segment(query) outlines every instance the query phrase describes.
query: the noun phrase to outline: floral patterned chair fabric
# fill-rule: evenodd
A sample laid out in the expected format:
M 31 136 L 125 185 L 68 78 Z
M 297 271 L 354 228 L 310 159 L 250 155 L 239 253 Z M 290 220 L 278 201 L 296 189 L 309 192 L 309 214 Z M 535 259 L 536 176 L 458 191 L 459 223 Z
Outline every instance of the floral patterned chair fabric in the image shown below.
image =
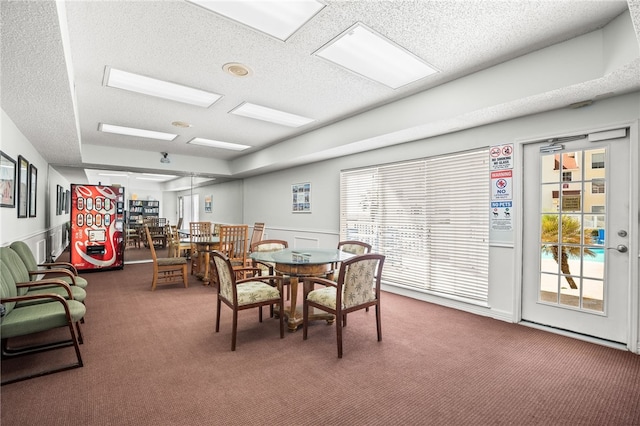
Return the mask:
M 262 322 L 262 306 L 268 306 L 277 305 L 281 313 L 283 309 L 282 284 L 283 276 L 263 276 L 259 275 L 239 280 L 235 279 L 239 268 L 234 268 L 226 255 L 215 250 L 212 254 L 213 264 L 217 273 L 219 288 L 217 299 L 216 332 L 219 332 L 221 307 L 223 303 L 233 310 L 232 339 L 231 350 L 235 352 L 237 336 L 237 326 L 238 312 L 246 309 L 259 308 L 259 321 Z M 284 321 L 283 316 L 279 314 L 280 337 L 284 338 Z M 244 272 L 259 273 L 261 269 L 250 267 L 243 267 Z
M 304 277 L 303 333 L 303 340 L 307 339 L 309 308 L 313 307 L 332 314 L 336 316 L 336 328 L 338 352 L 338 357 L 342 359 L 342 329 L 347 323 L 347 314 L 359 310 L 375 305 L 378 341 L 382 340 L 380 314 L 380 289 L 381 275 L 385 256 L 378 254 L 361 254 L 341 263 L 337 281 L 319 277 Z M 315 284 L 320 284 L 325 287 L 314 289 Z

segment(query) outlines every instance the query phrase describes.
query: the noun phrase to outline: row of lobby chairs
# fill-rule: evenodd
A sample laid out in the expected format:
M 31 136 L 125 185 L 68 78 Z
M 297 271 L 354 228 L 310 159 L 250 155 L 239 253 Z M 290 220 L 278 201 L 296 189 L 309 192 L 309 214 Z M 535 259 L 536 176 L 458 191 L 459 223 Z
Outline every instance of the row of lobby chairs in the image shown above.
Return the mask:
M 80 325 L 84 320 L 87 280 L 79 276 L 77 270 L 69 263 L 61 262 L 38 264 L 28 245 L 21 241 L 15 241 L 8 247 L 0 247 L 0 290 L 1 315 L 0 330 L 2 355 L 3 359 L 74 346 L 77 361 L 68 365 L 8 379 L 2 382 L 3 385 L 83 366 L 79 345 L 84 342 Z M 59 341 L 13 347 L 9 343 L 10 339 L 55 329 L 67 326 L 70 338 Z

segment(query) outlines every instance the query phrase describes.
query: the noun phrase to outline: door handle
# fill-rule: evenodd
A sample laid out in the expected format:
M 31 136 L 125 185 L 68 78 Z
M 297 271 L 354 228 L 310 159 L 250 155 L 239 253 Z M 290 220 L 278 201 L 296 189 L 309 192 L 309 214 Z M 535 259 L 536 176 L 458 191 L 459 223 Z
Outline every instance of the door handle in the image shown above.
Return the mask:
M 627 246 L 623 245 L 624 244 L 620 244 L 615 247 L 609 247 L 606 249 L 611 250 L 616 250 L 621 253 L 626 253 L 628 250 Z

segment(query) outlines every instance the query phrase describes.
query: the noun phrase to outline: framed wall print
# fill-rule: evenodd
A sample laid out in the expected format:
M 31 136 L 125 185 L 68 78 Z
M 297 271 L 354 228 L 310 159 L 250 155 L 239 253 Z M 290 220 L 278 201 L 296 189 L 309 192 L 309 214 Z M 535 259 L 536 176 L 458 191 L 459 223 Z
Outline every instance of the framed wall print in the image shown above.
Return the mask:
M 16 161 L 11 158 L 0 150 L 0 207 L 6 207 L 15 208 L 15 191 L 16 169 Z
M 36 217 L 37 211 L 37 169 L 32 163 L 29 167 L 29 217 Z
M 308 183 L 300 183 L 292 185 L 292 212 L 297 213 L 311 213 L 311 192 L 310 187 L 312 186 Z
M 18 164 L 17 193 L 18 191 L 17 200 L 18 207 L 17 216 L 19 218 L 26 218 L 28 215 L 28 206 L 29 198 L 28 194 L 29 184 L 28 182 L 29 178 L 29 162 L 19 154 L 18 159 Z
M 66 190 L 65 193 L 65 200 L 64 211 L 67 215 L 69 213 L 70 209 L 71 198 L 71 194 L 70 190 Z
M 210 196 L 205 196 L 204 203 L 204 207 L 205 213 L 212 213 L 212 195 L 208 195 Z
M 62 201 L 61 198 L 61 189 L 60 185 L 56 185 L 56 210 L 55 214 L 58 215 L 60 214 L 60 205 Z

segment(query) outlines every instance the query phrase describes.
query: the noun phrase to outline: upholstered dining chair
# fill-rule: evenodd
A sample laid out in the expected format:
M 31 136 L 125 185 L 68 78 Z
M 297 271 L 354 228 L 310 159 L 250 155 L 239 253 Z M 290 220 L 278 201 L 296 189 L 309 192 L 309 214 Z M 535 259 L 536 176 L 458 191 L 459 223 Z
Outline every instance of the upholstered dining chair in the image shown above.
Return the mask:
M 177 282 L 181 279 L 186 289 L 188 287 L 187 274 L 187 260 L 183 257 L 176 257 L 158 258 L 156 252 L 148 225 L 144 225 L 144 229 L 152 256 L 153 264 L 153 268 L 152 291 L 156 289 L 157 284 L 173 283 Z
M 274 239 L 269 239 L 256 242 L 251 245 L 251 253 L 256 252 L 269 252 L 282 250 L 288 248 L 288 242 L 284 240 Z M 271 263 L 252 260 L 252 266 L 260 268 L 263 275 L 276 275 L 275 269 L 275 265 Z M 286 276 L 282 285 L 287 287 L 287 300 L 290 300 L 290 280 Z
M 381 275 L 385 256 L 380 254 L 362 254 L 341 262 L 337 282 L 319 277 L 304 277 L 303 327 L 303 339 L 306 340 L 308 335 L 309 309 L 312 307 L 335 315 L 338 358 L 342 358 L 343 350 L 342 340 L 343 328 L 347 323 L 347 314 L 375 305 L 377 333 L 378 342 L 382 340 L 380 309 L 380 291 Z M 321 284 L 322 288 L 314 289 L 315 284 Z
M 221 309 L 222 302 L 233 310 L 231 351 L 236 350 L 238 311 L 259 307 L 259 321 L 262 322 L 262 306 L 277 304 L 281 313 L 283 308 L 282 277 L 274 276 L 255 276 L 240 280 L 236 280 L 237 270 L 233 266 L 229 258 L 224 254 L 216 250 L 212 254 L 212 259 L 218 280 L 219 288 L 217 299 L 216 328 L 215 333 L 219 332 Z M 284 315 L 279 315 L 280 338 L 284 337 Z M 246 267 L 243 269 L 257 273 L 259 269 Z
M 363 254 L 370 253 L 372 248 L 370 244 L 363 242 L 355 240 L 344 240 L 338 242 L 337 249 L 352 254 L 358 255 Z M 336 272 L 339 267 L 339 263 L 334 263 L 332 266 L 332 270 L 327 278 L 333 279 L 335 282 L 336 276 Z
M 212 229 L 211 222 L 189 222 L 191 254 L 190 252 L 191 266 L 191 275 L 195 274 L 201 267 L 203 256 L 198 252 L 198 248 L 196 242 L 200 239 L 210 239 L 212 235 Z

